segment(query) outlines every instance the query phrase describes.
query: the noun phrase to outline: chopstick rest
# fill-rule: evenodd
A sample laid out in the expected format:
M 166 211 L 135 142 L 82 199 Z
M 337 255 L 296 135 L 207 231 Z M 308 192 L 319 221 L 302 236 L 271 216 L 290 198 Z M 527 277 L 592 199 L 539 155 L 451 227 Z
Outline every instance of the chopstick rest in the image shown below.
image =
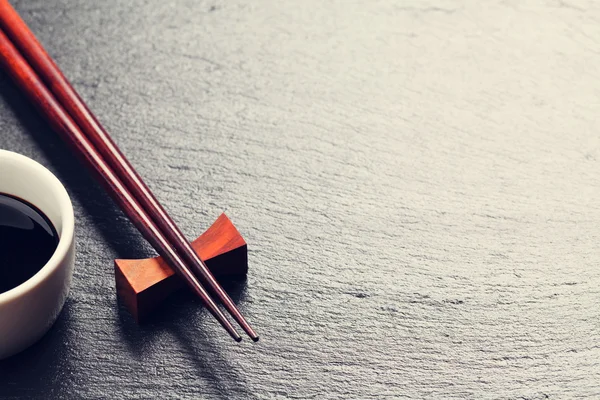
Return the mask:
M 122 259 L 115 259 L 115 277 L 118 297 L 139 324 L 151 314 L 154 309 L 170 295 L 184 286 L 183 282 L 161 257 L 134 260 Z M 230 220 L 224 213 L 204 233 L 191 243 L 192 248 L 205 263 L 217 280 L 221 281 L 232 278 L 246 276 L 248 268 L 247 244 L 241 235 Z

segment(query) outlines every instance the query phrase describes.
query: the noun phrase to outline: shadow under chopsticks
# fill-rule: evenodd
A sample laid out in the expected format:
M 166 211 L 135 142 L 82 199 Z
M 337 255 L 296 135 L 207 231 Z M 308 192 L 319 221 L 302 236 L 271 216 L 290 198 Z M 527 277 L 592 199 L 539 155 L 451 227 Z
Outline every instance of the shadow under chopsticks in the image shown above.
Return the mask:
M 194 371 L 199 381 L 209 385 L 222 399 L 241 398 L 252 398 L 251 394 L 247 392 L 243 377 L 238 374 L 236 370 L 222 354 L 221 349 L 215 345 L 213 339 L 208 332 L 203 331 L 203 325 L 212 323 L 217 324 L 212 317 L 202 306 L 201 302 L 188 290 L 184 288 L 171 296 L 142 324 L 137 324 L 124 305 L 119 304 L 119 331 L 122 339 L 128 346 L 132 356 L 141 359 L 157 345 L 158 332 L 167 333 L 175 340 L 174 345 L 194 363 L 190 371 Z M 232 281 L 220 282 L 236 304 L 244 300 L 246 289 L 246 279 Z M 226 332 L 218 329 L 225 339 L 230 340 Z M 236 347 L 244 344 L 231 343 Z

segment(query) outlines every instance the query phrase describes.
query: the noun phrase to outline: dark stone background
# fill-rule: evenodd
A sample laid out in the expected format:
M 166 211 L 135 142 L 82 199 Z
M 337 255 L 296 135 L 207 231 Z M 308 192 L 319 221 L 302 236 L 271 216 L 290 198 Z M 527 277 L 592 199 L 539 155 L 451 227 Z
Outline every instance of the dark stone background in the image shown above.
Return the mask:
M 22 354 L 0 364 L 0 397 L 9 398 L 399 399 L 404 398 L 480 398 L 527 399 L 600 397 L 600 270 L 598 266 L 600 230 L 600 84 L 598 79 L 600 10 L 594 1 L 456 1 L 452 0 L 267 1 L 130 0 L 126 1 L 15 1 L 15 6 L 189 237 L 195 237 L 225 210 L 249 243 L 250 272 L 246 281 L 228 285 L 242 310 L 263 336 L 260 343 L 235 344 L 189 294 L 176 295 L 150 323 L 139 328 L 116 300 L 112 259 L 154 256 L 153 251 L 8 80 L 0 74 L 0 147 L 35 158 L 56 173 L 72 195 L 77 219 L 77 263 L 71 295 L 57 324 L 41 342 Z

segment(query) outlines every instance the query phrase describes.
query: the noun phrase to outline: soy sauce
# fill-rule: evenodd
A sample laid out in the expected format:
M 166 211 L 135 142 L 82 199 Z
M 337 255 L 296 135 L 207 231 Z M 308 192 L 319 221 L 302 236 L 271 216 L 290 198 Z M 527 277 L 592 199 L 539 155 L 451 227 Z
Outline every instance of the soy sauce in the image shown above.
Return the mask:
M 59 237 L 56 230 L 48 218 L 36 207 L 25 201 L 10 195 L 0 193 L 0 293 L 5 292 L 23 283 L 35 275 L 49 260 L 54 253 L 58 245 Z

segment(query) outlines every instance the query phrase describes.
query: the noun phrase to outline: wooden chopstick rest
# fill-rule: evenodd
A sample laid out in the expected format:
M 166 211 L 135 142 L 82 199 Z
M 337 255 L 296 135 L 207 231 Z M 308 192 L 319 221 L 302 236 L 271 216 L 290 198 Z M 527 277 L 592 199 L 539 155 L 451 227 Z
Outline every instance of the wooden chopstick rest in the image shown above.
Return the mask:
M 161 257 L 133 260 L 115 259 L 115 277 L 118 296 L 138 323 L 143 321 L 152 311 L 156 307 L 171 294 L 184 286 L 183 282 Z M 221 215 L 204 233 L 191 243 L 192 248 L 206 264 L 217 280 L 221 280 L 246 275 L 248 270 L 247 244 L 233 224 L 225 214 Z

